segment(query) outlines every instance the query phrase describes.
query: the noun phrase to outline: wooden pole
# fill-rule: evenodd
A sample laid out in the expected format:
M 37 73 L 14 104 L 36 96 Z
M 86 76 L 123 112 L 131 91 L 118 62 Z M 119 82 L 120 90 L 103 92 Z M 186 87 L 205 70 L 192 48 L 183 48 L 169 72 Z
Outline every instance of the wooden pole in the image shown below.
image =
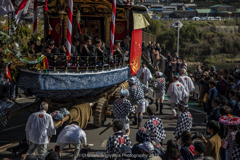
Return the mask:
M 10 146 L 16 143 L 18 143 L 18 141 L 16 141 L 11 143 L 10 143 L 0 147 L 0 152 L 2 152 L 6 150 L 8 146 Z
M 70 118 L 70 116 L 67 116 L 63 118 L 62 121 L 57 122 L 54 124 L 55 128 L 56 128 L 62 125 L 62 123 L 63 123 L 69 120 Z
M 62 24 L 62 20 L 63 16 L 60 12 L 61 16 L 60 14 L 60 26 L 59 39 L 59 53 L 60 51 L 61 41 L 61 37 L 62 33 L 61 35 L 62 29 L 61 31 Z
M 8 131 L 13 129 L 22 127 L 26 125 L 27 124 L 24 124 L 20 125 L 8 128 L 1 131 L 0 132 Z
M 1 117 L 0 118 L 0 122 L 8 118 L 9 120 L 10 118 L 11 117 L 17 115 L 24 111 L 36 106 L 40 105 L 42 102 L 40 101 L 36 101 L 38 102 L 35 102 L 22 108 L 18 109 L 13 111 L 8 114 Z
M 10 35 L 10 27 L 9 29 L 10 25 L 9 26 L 10 19 L 9 21 L 10 17 L 10 13 L 8 13 L 8 35 Z
M 46 45 L 45 46 L 46 43 L 46 27 L 47 29 L 46 24 L 46 16 L 45 7 L 43 7 L 44 21 L 44 45 L 43 46 L 45 49 Z

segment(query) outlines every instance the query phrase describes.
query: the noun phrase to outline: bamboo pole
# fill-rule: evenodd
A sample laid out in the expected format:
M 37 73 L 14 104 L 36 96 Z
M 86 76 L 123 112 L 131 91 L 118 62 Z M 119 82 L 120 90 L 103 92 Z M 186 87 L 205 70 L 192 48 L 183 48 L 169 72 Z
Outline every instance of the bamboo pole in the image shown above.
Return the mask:
M 1 117 L 0 118 L 0 122 L 8 118 L 9 120 L 10 118 L 11 117 L 17 115 L 22 112 L 36 106 L 40 105 L 42 102 L 40 101 L 36 101 L 38 102 L 35 102 L 22 108 L 18 109 L 13 111 L 8 114 Z
M 13 142 L 0 147 L 0 152 L 4 151 L 8 148 L 7 147 L 16 143 L 18 143 L 18 141 L 15 141 Z M 3 148 L 4 148 L 4 149 L 3 150 Z
M 26 125 L 27 124 L 24 124 L 20 125 L 8 128 L 1 131 L 0 132 L 8 131 L 13 129 L 22 127 Z

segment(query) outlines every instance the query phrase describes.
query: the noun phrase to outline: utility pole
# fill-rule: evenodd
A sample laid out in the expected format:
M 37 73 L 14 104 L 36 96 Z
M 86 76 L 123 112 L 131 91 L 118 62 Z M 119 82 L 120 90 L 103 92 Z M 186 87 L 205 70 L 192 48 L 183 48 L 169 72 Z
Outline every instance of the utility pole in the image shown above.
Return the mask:
M 178 21 L 174 23 L 173 26 L 174 28 L 178 29 L 177 43 L 177 56 L 179 56 L 179 32 L 181 27 L 183 27 L 183 24 L 179 21 Z
M 180 31 L 179 22 L 178 24 L 178 31 L 177 44 L 177 55 L 179 58 L 179 29 Z

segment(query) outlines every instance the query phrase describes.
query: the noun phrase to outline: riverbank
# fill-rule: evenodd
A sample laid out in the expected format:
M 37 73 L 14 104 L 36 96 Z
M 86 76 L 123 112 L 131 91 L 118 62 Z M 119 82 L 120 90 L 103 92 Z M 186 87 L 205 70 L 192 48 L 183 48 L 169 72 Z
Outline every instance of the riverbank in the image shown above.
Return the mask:
M 189 66 L 190 65 L 202 65 L 203 63 L 210 64 L 232 64 L 232 63 L 236 64 L 240 63 L 240 57 L 239 55 L 229 54 L 222 54 L 210 55 L 206 56 L 202 55 L 196 56 L 186 57 L 185 56 L 180 54 L 180 57 L 185 57 L 187 62 Z

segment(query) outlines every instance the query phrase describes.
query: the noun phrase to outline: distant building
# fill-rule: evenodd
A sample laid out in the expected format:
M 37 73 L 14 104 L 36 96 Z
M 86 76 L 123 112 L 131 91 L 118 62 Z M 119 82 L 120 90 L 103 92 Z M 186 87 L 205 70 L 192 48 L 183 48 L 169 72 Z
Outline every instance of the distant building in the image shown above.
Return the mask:
M 178 11 L 174 11 L 173 13 L 173 17 L 180 18 L 191 18 L 197 15 L 197 11 L 193 10 L 180 10 Z
M 215 16 L 226 17 L 235 17 L 235 15 L 239 13 L 239 10 L 235 7 L 231 5 L 213 5 L 215 6 L 211 6 L 210 9 L 196 9 L 197 13 L 198 16 L 201 17 L 212 16 L 217 17 Z
M 142 3 L 159 3 L 159 0 L 143 0 Z

